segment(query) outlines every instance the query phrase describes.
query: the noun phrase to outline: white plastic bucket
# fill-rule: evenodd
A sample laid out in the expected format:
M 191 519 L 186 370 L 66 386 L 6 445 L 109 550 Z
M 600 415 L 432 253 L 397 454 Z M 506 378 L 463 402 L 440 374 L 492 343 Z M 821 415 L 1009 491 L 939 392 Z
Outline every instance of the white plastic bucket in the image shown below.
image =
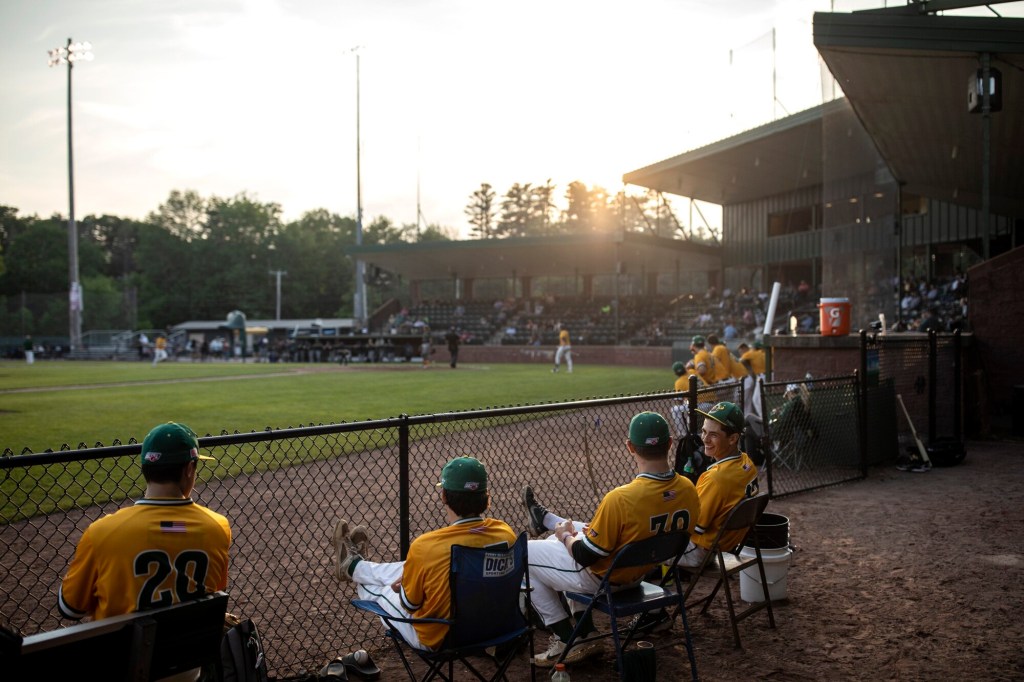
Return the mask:
M 787 581 L 788 571 L 791 561 L 792 550 L 787 547 L 775 549 L 762 549 L 761 553 L 768 585 L 769 596 L 773 601 L 787 598 Z M 741 598 L 746 602 L 751 603 L 764 601 L 764 596 L 757 565 L 755 564 L 740 571 L 740 586 Z M 752 559 L 757 556 L 753 547 L 743 546 L 739 556 L 744 560 Z

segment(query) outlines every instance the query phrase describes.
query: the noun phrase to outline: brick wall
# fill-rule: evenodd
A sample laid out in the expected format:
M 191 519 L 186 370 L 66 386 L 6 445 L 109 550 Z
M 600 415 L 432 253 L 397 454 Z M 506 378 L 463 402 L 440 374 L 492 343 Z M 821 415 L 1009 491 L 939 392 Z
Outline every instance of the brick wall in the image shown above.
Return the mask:
M 671 368 L 672 347 L 620 346 L 597 346 L 573 345 L 573 363 L 600 365 L 617 365 Z M 459 361 L 470 363 L 520 363 L 553 365 L 556 346 L 486 346 L 462 345 L 459 352 Z M 445 362 L 448 356 L 445 347 L 438 347 L 438 353 L 434 358 L 434 362 Z
M 976 353 L 990 400 L 989 411 L 998 414 L 1007 414 L 1011 400 L 1014 385 L 1024 385 L 1024 354 L 1020 350 L 1024 335 L 1024 246 L 1017 248 L 968 270 L 969 318 L 976 340 Z

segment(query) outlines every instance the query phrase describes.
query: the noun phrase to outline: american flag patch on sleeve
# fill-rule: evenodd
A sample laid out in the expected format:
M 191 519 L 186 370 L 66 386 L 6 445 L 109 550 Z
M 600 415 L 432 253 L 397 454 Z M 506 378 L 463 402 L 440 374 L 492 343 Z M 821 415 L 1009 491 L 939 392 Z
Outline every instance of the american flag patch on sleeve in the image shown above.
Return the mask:
M 166 533 L 182 533 L 186 532 L 185 522 L 181 521 L 160 521 L 160 531 Z

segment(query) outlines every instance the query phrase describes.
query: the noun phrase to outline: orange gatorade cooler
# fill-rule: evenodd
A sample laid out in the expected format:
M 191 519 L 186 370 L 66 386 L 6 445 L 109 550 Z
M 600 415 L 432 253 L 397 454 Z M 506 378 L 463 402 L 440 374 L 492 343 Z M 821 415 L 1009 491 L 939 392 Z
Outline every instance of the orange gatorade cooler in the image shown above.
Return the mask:
M 850 330 L 851 305 L 848 298 L 821 298 L 819 303 L 821 336 L 835 336 L 848 335 Z

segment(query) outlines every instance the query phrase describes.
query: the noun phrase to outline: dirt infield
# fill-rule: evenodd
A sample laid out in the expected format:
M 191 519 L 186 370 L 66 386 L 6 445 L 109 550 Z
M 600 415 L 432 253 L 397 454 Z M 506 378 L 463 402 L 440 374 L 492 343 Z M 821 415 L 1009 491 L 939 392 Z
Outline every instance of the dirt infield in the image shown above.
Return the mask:
M 769 511 L 789 517 L 794 555 L 788 575 L 788 599 L 775 608 L 777 629 L 769 630 L 763 610 L 739 625 L 744 649 L 735 650 L 721 596 L 707 617 L 691 616 L 700 677 L 708 682 L 744 679 L 810 680 L 837 679 L 862 680 L 1019 680 L 1024 678 L 1024 627 L 1019 613 L 1024 575 L 1024 443 L 971 442 L 963 465 L 921 474 L 903 473 L 890 468 L 873 468 L 868 480 L 771 502 Z M 615 679 L 610 648 L 602 656 L 571 667 L 573 681 Z M 687 679 L 689 675 L 682 647 L 658 651 L 659 680 Z M 388 650 L 375 655 L 388 680 L 406 679 L 396 656 Z M 509 679 L 527 679 L 525 656 L 519 657 Z M 544 646 L 547 635 L 538 632 L 537 646 Z M 671 642 L 665 636 L 651 638 L 659 645 Z
M 769 679 L 790 680 L 847 679 L 1024 679 L 1024 627 L 1018 614 L 1024 576 L 1024 469 L 1020 468 L 1024 442 L 971 442 L 964 465 L 921 474 L 901 473 L 891 467 L 871 469 L 867 480 L 773 501 L 768 511 L 789 517 L 794 554 L 788 577 L 788 600 L 776 607 L 777 628 L 769 631 L 763 611 L 740 625 L 744 649 L 735 651 L 721 597 L 707 617 L 691 616 L 699 669 L 703 680 Z M 387 650 L 376 624 L 347 605 L 353 591 L 331 579 L 325 539 L 336 516 L 374 522 L 376 553 L 394 554 L 397 543 L 393 468 L 385 456 L 389 449 L 241 477 L 208 486 L 199 498 L 232 518 L 238 541 L 232 568 L 232 609 L 259 619 L 276 669 L 294 671 L 299 663 L 319 662 L 361 646 L 371 649 L 390 680 L 404 679 L 399 661 Z M 552 464 L 526 461 L 516 449 L 487 450 L 497 443 L 521 443 L 519 432 L 555 434 L 575 443 L 567 429 L 539 428 L 540 421 L 416 439 L 410 477 L 416 500 L 427 500 L 447 450 L 486 452 L 496 480 L 503 480 L 503 492 L 496 491 L 492 512 L 521 530 L 525 524 L 516 492 L 525 481 L 540 485 L 550 506 L 578 518 L 595 507 L 594 492 L 579 458 L 558 466 L 583 480 L 556 486 L 540 477 Z M 78 530 L 115 504 L 50 519 L 39 517 L 1 529 L 9 549 L 0 559 L 0 582 L 15 581 L 39 597 L 47 630 L 58 625 L 53 602 L 57 584 Z M 586 442 L 603 476 L 627 480 L 630 473 L 621 456 L 621 433 L 591 430 Z M 614 679 L 611 652 L 571 668 L 574 681 Z M 685 679 L 688 671 L 681 649 L 664 648 L 658 651 L 659 680 Z M 428 508 L 412 515 L 414 536 L 441 523 L 440 509 Z M 10 573 L 11 565 L 25 553 L 35 554 L 30 575 Z M 344 494 L 354 488 L 381 502 L 370 519 L 364 497 Z M 526 679 L 526 657 L 519 657 L 509 678 Z M 4 612 L 3 617 L 20 626 L 29 614 Z M 306 446 L 332 447 L 334 436 Z M 657 645 L 672 645 L 670 637 L 652 637 Z M 538 633 L 537 648 L 545 646 L 546 635 Z

